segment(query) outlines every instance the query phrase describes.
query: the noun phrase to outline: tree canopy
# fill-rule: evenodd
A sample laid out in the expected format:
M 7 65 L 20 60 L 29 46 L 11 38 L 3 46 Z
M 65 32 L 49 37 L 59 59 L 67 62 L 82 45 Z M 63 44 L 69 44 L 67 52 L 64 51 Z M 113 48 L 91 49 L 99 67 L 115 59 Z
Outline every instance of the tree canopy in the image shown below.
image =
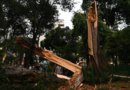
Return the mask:
M 67 10 L 71 11 L 73 9 L 74 5 L 74 1 L 72 0 L 36 0 L 1 0 L 0 3 L 0 13 L 1 11 L 0 20 L 1 20 L 0 25 L 1 32 L 4 34 L 1 38 L 4 42 L 1 43 L 4 43 L 4 48 L 3 48 L 5 52 L 2 53 L 6 53 L 7 49 L 7 45 L 13 45 L 13 40 L 17 37 L 25 37 L 30 38 L 29 40 L 33 45 L 38 44 L 39 38 L 39 37 L 45 33 L 47 33 L 52 30 L 52 29 L 54 26 L 54 22 L 57 21 L 58 14 L 58 10 L 59 6 L 62 10 Z M 28 59 L 31 58 L 30 60 L 33 61 L 33 56 L 31 53 L 33 52 L 28 52 L 32 56 L 28 56 L 27 54 Z M 9 44 L 8 39 L 10 39 L 12 43 Z
M 118 21 L 122 21 L 128 24 L 130 23 L 129 15 L 130 13 L 129 14 L 130 10 L 129 12 L 130 5 L 130 1 L 128 0 L 122 1 L 124 0 L 96 0 L 97 4 L 98 11 L 99 10 L 101 10 L 103 14 L 100 16 L 102 21 L 104 18 L 106 21 L 106 23 L 109 27 L 110 25 L 113 26 L 115 21 L 118 20 Z M 88 6 L 90 6 L 90 4 L 88 4 L 94 0 L 83 0 L 82 8 L 85 10 L 87 10 Z
M 77 56 L 78 58 L 77 54 L 78 42 L 75 41 L 78 40 L 78 37 L 72 38 L 72 31 L 74 30 L 70 30 L 67 26 L 66 28 L 61 28 L 59 27 L 55 29 L 54 30 L 47 34 L 45 40 L 44 39 L 41 43 L 41 47 L 45 47 L 45 48 L 50 50 L 52 51 L 57 55 L 63 58 L 71 61 L 75 63 L 78 59 Z

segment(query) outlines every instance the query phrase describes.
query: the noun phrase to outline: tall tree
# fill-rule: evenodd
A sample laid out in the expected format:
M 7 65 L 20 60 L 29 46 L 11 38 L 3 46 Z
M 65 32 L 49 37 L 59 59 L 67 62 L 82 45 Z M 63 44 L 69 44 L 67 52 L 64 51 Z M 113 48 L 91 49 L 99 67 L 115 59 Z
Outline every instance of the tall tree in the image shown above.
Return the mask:
M 8 1 L 2 0 L 2 7 L 5 14 L 5 16 L 4 16 L 8 21 L 9 22 L 8 25 L 11 26 L 12 29 L 14 29 L 14 34 L 18 34 L 18 36 L 21 32 L 25 32 L 27 34 L 32 36 L 32 39 L 30 40 L 33 45 L 32 46 L 34 46 L 36 44 L 38 44 L 38 40 L 40 35 L 44 34 L 44 33 L 49 31 L 53 27 L 54 23 L 57 19 L 58 13 L 57 9 L 59 6 L 64 10 L 71 10 L 73 8 L 74 4 L 74 2 L 73 1 L 61 0 L 10 0 Z M 33 56 L 31 50 L 28 55 L 32 55 L 30 56 L 28 56 L 31 62 L 29 63 L 33 63 L 33 58 L 30 58 Z
M 121 30 L 119 35 L 116 36 L 118 37 L 122 37 L 117 39 L 121 40 L 119 42 L 119 47 L 120 45 L 119 49 L 118 53 L 120 54 L 118 54 L 120 62 L 126 64 L 130 63 L 130 55 L 129 57 L 130 51 L 129 53 L 130 49 L 129 47 L 130 43 L 130 36 L 129 38 L 130 32 L 130 27 L 129 26 L 127 27 L 122 30 Z
M 97 18 L 97 16 L 96 16 L 97 14 L 94 8 L 94 11 L 91 11 L 90 10 L 91 9 L 92 9 L 96 6 L 93 4 L 95 6 L 92 6 L 89 8 L 89 13 L 86 15 L 91 15 L 89 16 L 85 16 L 85 15 L 84 13 L 83 15 L 79 13 L 79 15 L 77 14 L 73 20 L 75 21 L 73 21 L 76 32 L 82 33 L 83 31 L 85 32 L 86 30 L 86 33 L 80 35 L 84 36 L 82 35 L 86 34 L 86 39 L 89 39 L 85 41 L 84 44 L 87 44 L 89 48 L 86 47 L 86 52 L 87 52 L 89 53 L 85 55 L 89 57 L 89 60 L 87 57 L 87 62 L 88 66 L 93 66 L 94 68 L 95 74 L 99 76 L 102 76 L 104 71 L 108 72 L 106 71 L 108 70 L 109 72 L 110 70 L 109 71 L 110 68 L 110 67 L 102 55 L 101 52 L 100 46 L 102 46 L 102 48 L 104 47 L 106 40 L 107 42 L 107 37 L 109 36 L 107 36 L 110 32 L 110 31 L 104 23 L 102 22 L 101 17 Z M 85 28 L 86 27 L 85 23 L 82 23 L 86 21 L 84 20 L 87 19 L 87 24 L 88 30 L 87 27 L 85 31 Z M 102 13 L 101 11 L 98 11 L 98 14 L 103 14 Z M 100 45 L 99 46 L 99 41 L 102 44 Z M 83 26 L 82 27 L 84 28 L 77 28 L 79 27 Z M 98 30 L 99 28 L 99 35 L 98 33 L 97 29 Z M 91 18 L 91 20 L 88 20 L 88 18 Z M 82 22 L 79 22 L 79 20 L 82 20 Z M 94 53 L 90 53 L 90 49 L 92 52 Z M 97 22 L 98 24 L 99 27 L 97 27 Z M 92 22 L 88 22 L 90 21 L 92 20 Z M 94 16 L 93 15 L 95 14 L 96 14 L 96 15 Z M 95 24 L 96 25 L 96 29 L 95 26 Z M 81 17 L 83 17 L 84 15 L 84 18 Z M 82 25 L 80 26 L 77 25 Z M 91 42 L 92 44 L 89 43 Z M 91 46 L 92 48 L 89 47 Z M 102 65 L 107 65 L 105 66 Z M 94 14 L 93 12 L 94 12 L 95 12 Z M 94 23 L 96 22 L 96 24 Z M 90 32 L 91 30 L 91 34 Z M 87 35 L 88 33 L 88 37 Z M 88 41 L 88 45 L 87 43 Z M 96 18 L 96 21 L 95 20 Z
M 94 68 L 95 75 L 99 77 L 103 76 L 103 72 L 111 72 L 110 66 L 104 57 L 101 51 L 99 40 L 98 27 L 98 22 L 97 7 L 96 2 L 95 0 L 92 4 L 91 2 L 91 7 L 88 8 L 88 13 L 86 15 L 86 19 L 88 27 L 88 47 L 89 59 L 90 63 L 89 61 L 89 66 L 93 66 Z
M 80 45 L 79 54 L 80 56 L 85 58 L 86 60 L 88 55 L 85 54 L 89 53 L 87 51 L 87 46 L 88 48 L 87 43 L 87 27 L 86 23 L 87 25 L 85 18 L 86 20 L 86 14 L 78 12 L 76 12 L 73 17 L 72 21 L 74 26 L 74 29 L 72 33 L 74 33 L 71 35 L 79 37 L 78 36 L 82 37 L 81 38 L 81 42 Z M 111 33 L 110 29 L 106 26 L 100 18 L 98 20 L 98 25 L 99 35 L 99 39 L 100 45 L 102 50 L 104 51 L 105 45 L 108 40 L 108 36 L 109 37 Z M 100 10 L 98 13 L 99 17 L 100 15 L 101 14 L 102 14 Z
M 130 27 L 128 27 L 120 31 L 115 32 L 111 35 L 112 36 L 108 38 L 108 42 L 106 43 L 105 48 L 107 56 L 107 57 L 111 57 L 113 61 L 113 62 L 116 66 L 118 60 L 120 64 L 126 64 L 130 63 L 129 54 L 129 46 L 130 42 L 129 44 L 130 37 L 129 39 L 130 32 L 129 34 Z
M 87 24 L 85 20 L 86 18 L 85 14 L 79 12 L 75 12 L 73 18 L 72 17 L 72 22 L 74 26 L 74 29 L 72 33 L 72 37 L 80 37 L 81 39 L 79 42 L 79 48 L 78 52 L 79 56 L 85 59 L 89 58 L 88 57 L 87 52 L 88 54 L 87 50 L 88 52 L 87 47 L 87 42 L 86 44 L 87 40 L 87 28 L 86 24 Z

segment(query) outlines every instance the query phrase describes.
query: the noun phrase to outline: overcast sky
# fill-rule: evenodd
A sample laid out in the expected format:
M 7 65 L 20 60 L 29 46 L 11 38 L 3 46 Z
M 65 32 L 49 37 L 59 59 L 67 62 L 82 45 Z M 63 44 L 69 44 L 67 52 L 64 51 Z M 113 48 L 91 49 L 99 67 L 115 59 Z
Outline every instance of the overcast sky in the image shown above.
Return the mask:
M 75 7 L 73 11 L 71 12 L 66 12 L 59 10 L 59 15 L 60 13 L 59 18 L 60 19 L 64 19 L 65 27 L 68 26 L 69 26 L 71 30 L 73 27 L 71 20 L 73 16 L 73 12 L 76 11 L 80 10 L 78 11 L 82 10 L 81 9 L 82 0 L 73 0 L 79 4 L 75 4 Z
M 73 26 L 71 20 L 73 16 L 73 12 L 76 11 L 82 11 L 81 6 L 83 0 L 75 0 L 74 1 L 78 3 L 76 4 L 75 5 L 75 9 L 74 7 L 73 11 L 69 12 L 66 12 L 59 10 L 59 19 L 64 19 L 65 27 L 68 26 L 71 28 L 69 29 L 73 29 Z M 124 23 L 117 25 L 119 26 L 118 29 L 121 30 L 126 27 L 128 26 Z

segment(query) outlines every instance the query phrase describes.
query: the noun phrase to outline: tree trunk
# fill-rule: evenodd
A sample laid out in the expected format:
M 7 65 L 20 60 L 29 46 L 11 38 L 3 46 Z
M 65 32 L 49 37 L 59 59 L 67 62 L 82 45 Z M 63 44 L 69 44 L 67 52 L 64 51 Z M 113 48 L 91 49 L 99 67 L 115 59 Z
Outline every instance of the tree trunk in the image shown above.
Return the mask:
M 30 59 L 29 54 L 30 51 L 28 49 L 25 53 L 26 57 L 25 55 L 24 62 L 24 67 L 27 68 L 28 68 L 29 64 L 29 57 Z
M 20 53 L 19 58 L 20 56 L 19 61 L 21 63 L 22 63 L 23 57 L 23 53 Z
M 101 52 L 99 41 L 98 31 L 98 27 L 96 26 L 98 26 L 98 22 L 97 11 L 96 1 L 95 1 L 91 4 L 91 8 L 90 6 L 89 11 L 86 15 L 87 24 L 88 28 L 88 44 L 89 60 L 89 66 L 93 66 L 94 70 L 95 77 L 96 76 L 100 77 L 103 76 L 103 72 L 111 72 L 110 67 L 110 66 L 107 62 L 103 56 L 103 54 Z
M 32 65 L 34 64 L 33 51 L 29 51 L 29 64 Z

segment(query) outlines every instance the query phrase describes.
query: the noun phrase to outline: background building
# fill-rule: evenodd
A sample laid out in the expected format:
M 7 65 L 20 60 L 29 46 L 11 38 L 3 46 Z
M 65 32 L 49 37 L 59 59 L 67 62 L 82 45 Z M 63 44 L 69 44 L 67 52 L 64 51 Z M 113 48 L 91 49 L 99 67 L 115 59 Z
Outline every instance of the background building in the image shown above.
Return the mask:
M 64 28 L 64 20 L 63 19 L 59 19 L 55 24 L 54 29 L 58 27 L 58 26 L 62 28 Z

